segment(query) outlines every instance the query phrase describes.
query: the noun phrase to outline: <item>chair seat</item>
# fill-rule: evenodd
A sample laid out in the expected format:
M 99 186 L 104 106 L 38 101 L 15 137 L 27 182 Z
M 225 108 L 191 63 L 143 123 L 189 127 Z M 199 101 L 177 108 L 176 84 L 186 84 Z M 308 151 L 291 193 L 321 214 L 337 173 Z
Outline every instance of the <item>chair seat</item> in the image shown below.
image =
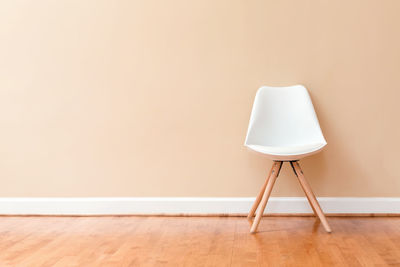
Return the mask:
M 266 155 L 273 159 L 280 160 L 296 160 L 309 155 L 317 152 L 321 150 L 327 143 L 314 143 L 312 144 L 291 145 L 287 146 L 273 146 L 251 145 L 247 145 L 248 148 L 255 151 Z

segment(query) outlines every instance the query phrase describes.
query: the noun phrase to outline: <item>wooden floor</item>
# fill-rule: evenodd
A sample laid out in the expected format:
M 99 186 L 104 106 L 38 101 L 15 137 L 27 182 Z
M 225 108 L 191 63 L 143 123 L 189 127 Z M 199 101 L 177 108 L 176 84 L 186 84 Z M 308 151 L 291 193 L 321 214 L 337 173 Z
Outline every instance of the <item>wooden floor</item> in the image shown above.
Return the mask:
M 157 266 L 400 266 L 400 217 L 328 217 L 334 233 L 328 234 L 314 217 L 264 217 L 259 226 L 259 233 L 253 235 L 249 234 L 250 223 L 244 217 L 0 217 L 0 266 Z

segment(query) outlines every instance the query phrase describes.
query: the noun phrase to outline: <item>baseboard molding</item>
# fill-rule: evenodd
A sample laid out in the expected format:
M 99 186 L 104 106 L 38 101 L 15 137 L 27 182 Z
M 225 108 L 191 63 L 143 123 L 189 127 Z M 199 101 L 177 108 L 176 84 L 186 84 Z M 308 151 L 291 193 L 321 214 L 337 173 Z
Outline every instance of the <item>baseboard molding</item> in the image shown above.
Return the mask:
M 200 198 L 195 197 L 137 198 L 106 198 L 0 198 L 0 215 L 175 215 L 179 214 L 196 215 L 214 215 L 247 214 L 255 198 L 214 198 L 210 197 Z M 400 214 L 400 198 L 365 198 L 347 197 L 343 198 L 325 197 L 318 198 L 324 212 L 329 214 Z M 269 214 L 307 214 L 312 212 L 305 197 L 271 197 L 264 213 Z

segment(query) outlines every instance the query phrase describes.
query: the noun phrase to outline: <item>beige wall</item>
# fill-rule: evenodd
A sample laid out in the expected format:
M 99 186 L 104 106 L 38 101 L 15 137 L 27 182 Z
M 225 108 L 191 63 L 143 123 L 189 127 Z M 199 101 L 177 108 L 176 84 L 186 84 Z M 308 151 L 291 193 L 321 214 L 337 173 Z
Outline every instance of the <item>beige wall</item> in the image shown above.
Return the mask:
M 229 0 L 181 1 L 76 0 L 42 1 L 0 1 L 0 196 L 238 196 L 254 196 L 265 178 L 270 161 L 246 150 L 243 145 L 253 99 L 258 86 L 303 84 L 309 89 L 328 143 L 326 150 L 302 161 L 304 170 L 318 196 L 400 196 L 400 140 L 400 87 L 400 0 L 385 0 L 233 1 Z M 302 196 L 295 178 L 286 164 L 274 192 L 275 196 Z

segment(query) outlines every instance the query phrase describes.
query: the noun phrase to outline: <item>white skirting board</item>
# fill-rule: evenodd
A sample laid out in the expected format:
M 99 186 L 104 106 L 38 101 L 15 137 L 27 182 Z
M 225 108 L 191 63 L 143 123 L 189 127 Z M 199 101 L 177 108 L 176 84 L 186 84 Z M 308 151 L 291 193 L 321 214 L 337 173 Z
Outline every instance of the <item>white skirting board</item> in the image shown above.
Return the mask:
M 131 215 L 140 214 L 140 215 L 163 214 L 246 214 L 250 209 L 255 198 L 239 197 L 220 198 L 208 197 L 120 197 L 116 198 L 112 197 L 86 198 L 0 198 L 0 215 Z M 330 213 L 352 214 L 357 213 L 375 213 L 400 214 L 400 198 L 369 198 L 347 197 L 320 197 L 318 199 L 324 212 L 329 214 Z M 272 213 L 276 214 L 283 213 L 313 213 L 305 197 L 271 197 L 268 203 L 265 213 Z

